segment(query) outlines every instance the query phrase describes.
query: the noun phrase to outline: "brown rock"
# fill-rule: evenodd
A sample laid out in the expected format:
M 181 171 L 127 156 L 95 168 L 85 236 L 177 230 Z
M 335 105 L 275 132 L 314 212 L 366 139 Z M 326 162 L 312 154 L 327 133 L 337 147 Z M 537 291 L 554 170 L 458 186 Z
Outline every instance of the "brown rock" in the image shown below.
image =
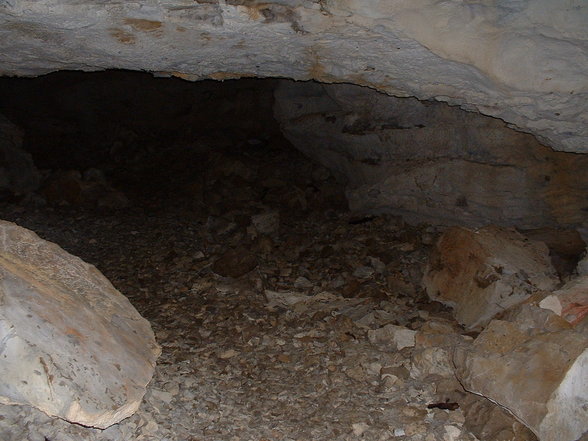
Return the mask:
M 254 255 L 248 251 L 245 247 L 237 247 L 226 252 L 217 260 L 213 264 L 212 269 L 215 273 L 225 277 L 230 277 L 237 278 L 251 271 L 257 267 L 258 262 Z
M 479 440 L 506 441 L 536 441 L 537 437 L 525 426 L 519 422 L 510 414 L 499 406 L 484 398 L 473 394 L 468 394 L 460 398 L 460 408 L 464 411 L 465 421 L 464 426 L 474 434 Z
M 529 428 L 543 441 L 576 441 L 588 428 L 588 337 L 571 330 L 538 333 L 536 328 L 526 329 L 518 324 L 494 319 L 470 346 L 458 346 L 453 357 L 456 368 L 456 375 L 466 390 L 483 396 L 509 410 L 515 417 Z
M 541 243 L 529 241 L 516 231 L 490 226 L 476 231 L 456 227 L 448 230 L 443 234 L 437 243 L 425 272 L 423 283 L 430 298 L 443 303 L 454 308 L 456 319 L 470 329 L 482 327 L 498 313 L 523 301 L 536 291 L 553 289 L 558 281 L 549 260 L 547 247 Z
M 543 228 L 530 230 L 522 231 L 525 236 L 532 240 L 544 242 L 549 249 L 552 263 L 560 275 L 569 274 L 572 272 L 578 261 L 578 259 L 586 249 L 586 244 L 577 230 L 569 229 Z

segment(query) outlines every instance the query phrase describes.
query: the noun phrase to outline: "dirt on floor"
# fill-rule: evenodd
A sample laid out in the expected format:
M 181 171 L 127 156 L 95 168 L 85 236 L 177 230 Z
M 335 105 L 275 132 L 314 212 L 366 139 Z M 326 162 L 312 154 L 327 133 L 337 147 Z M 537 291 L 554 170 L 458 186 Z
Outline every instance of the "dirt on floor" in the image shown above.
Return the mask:
M 343 188 L 324 168 L 312 163 L 298 153 L 253 139 L 236 151 L 228 148 L 209 151 L 203 156 L 186 158 L 186 152 L 167 152 L 108 176 L 113 189 L 123 195 L 114 207 L 89 200 L 72 201 L 37 197 L 1 205 L 0 217 L 26 227 L 98 267 L 151 323 L 163 351 L 139 412 L 105 431 L 69 424 L 25 406 L 0 406 L 0 439 L 4 441 L 153 440 L 163 441 L 248 440 L 262 441 L 357 440 L 475 441 L 476 425 L 466 424 L 466 408 L 474 405 L 457 383 L 438 374 L 426 361 L 415 359 L 415 348 L 381 344 L 370 332 L 391 324 L 416 331 L 436 323 L 463 335 L 447 309 L 428 300 L 420 286 L 421 275 L 437 231 L 429 225 L 408 226 L 398 217 L 351 214 L 344 209 Z M 493 433 L 488 440 L 533 439 L 514 432 Z

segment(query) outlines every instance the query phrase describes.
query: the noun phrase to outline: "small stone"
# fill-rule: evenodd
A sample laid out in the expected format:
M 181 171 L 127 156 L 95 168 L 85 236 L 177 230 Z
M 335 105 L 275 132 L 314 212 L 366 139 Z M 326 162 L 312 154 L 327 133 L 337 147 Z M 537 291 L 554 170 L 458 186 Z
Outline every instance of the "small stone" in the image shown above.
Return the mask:
M 362 279 L 367 279 L 371 277 L 372 277 L 375 272 L 374 268 L 366 266 L 361 266 L 357 268 L 356 268 L 352 274 L 355 277 Z
M 290 356 L 286 354 L 279 354 L 277 357 L 278 361 L 279 361 L 283 363 L 289 363 L 292 361 Z
M 171 402 L 173 398 L 173 394 L 169 392 L 163 390 L 155 389 L 151 389 L 150 392 L 151 396 L 167 404 Z
M 405 430 L 402 428 L 395 428 L 393 432 L 393 435 L 396 437 L 405 436 L 406 434 Z
M 377 273 L 381 274 L 385 272 L 386 271 L 386 267 L 385 263 L 380 260 L 380 259 L 372 257 L 370 257 L 370 264 L 374 269 Z
M 352 430 L 354 435 L 359 436 L 363 435 L 369 428 L 368 424 L 361 422 L 363 423 L 356 423 L 352 424 Z
M 415 339 L 416 331 L 411 330 L 401 326 L 400 326 L 390 324 L 378 329 L 368 331 L 368 338 L 371 343 L 377 345 L 383 345 L 387 346 L 391 349 L 398 350 L 408 347 L 413 347 L 415 344 Z
M 451 354 L 448 349 L 439 347 L 431 347 L 418 350 L 413 353 L 410 374 L 410 378 L 423 379 L 431 375 L 437 375 L 443 377 L 452 377 L 454 374 L 454 370 L 451 358 Z
M 305 277 L 300 276 L 296 279 L 294 283 L 294 287 L 297 289 L 305 289 L 312 288 L 314 285 Z
M 445 433 L 443 437 L 443 441 L 456 441 L 459 437 L 461 434 L 461 430 L 455 426 L 451 425 L 444 425 Z
M 229 359 L 239 354 L 239 352 L 233 349 L 229 349 L 219 354 L 219 358 L 224 359 Z
M 549 295 L 539 302 L 539 306 L 544 309 L 547 309 L 552 311 L 556 314 L 560 316 L 561 316 L 562 311 L 562 307 L 561 303 L 556 295 Z
M 257 231 L 261 234 L 266 234 L 270 235 L 278 231 L 280 226 L 280 217 L 278 211 L 269 211 L 264 213 L 263 213 L 252 216 L 251 220 L 252 224 Z

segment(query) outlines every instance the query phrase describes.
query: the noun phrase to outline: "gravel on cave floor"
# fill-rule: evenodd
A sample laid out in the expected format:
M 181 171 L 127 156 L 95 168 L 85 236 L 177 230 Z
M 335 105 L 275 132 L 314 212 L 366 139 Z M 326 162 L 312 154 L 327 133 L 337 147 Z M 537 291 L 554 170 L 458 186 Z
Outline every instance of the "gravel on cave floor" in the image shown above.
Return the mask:
M 391 324 L 417 330 L 434 319 L 460 330 L 445 309 L 427 299 L 418 284 L 436 231 L 428 226 L 410 227 L 394 216 L 355 216 L 338 207 L 309 203 L 318 186 L 297 192 L 266 177 L 263 202 L 255 199 L 260 193 L 244 191 L 242 180 L 227 183 L 229 188 L 206 197 L 223 208 L 203 209 L 204 205 L 155 201 L 113 211 L 29 203 L 0 205 L 0 217 L 26 227 L 99 268 L 151 324 L 163 351 L 141 407 L 135 415 L 104 431 L 67 423 L 25 406 L 0 406 L 0 441 L 154 440 L 161 441 L 250 440 L 254 441 L 359 440 L 463 441 L 476 439 L 465 427 L 462 409 L 427 408 L 429 404 L 446 401 L 442 386 L 431 379 L 415 379 L 410 375 L 412 347 L 399 350 L 371 343 L 367 331 Z

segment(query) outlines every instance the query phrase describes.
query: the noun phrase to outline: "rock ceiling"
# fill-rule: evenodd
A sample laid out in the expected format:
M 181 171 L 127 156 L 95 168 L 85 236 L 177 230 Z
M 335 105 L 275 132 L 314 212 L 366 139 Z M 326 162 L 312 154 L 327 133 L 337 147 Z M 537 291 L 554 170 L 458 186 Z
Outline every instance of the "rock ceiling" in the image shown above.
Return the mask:
M 65 69 L 93 71 L 114 68 L 148 71 L 160 76 L 176 76 L 190 80 L 250 77 L 285 77 L 301 80 L 313 79 L 325 82 L 345 82 L 368 86 L 388 94 L 438 100 L 502 119 L 516 128 L 536 135 L 541 141 L 557 150 L 588 152 L 588 4 L 580 0 L 554 2 L 547 0 L 498 0 L 462 1 L 404 0 L 392 2 L 381 0 L 279 0 L 264 2 L 252 0 L 146 0 L 135 1 L 39 0 L 3 0 L 0 6 L 0 75 L 34 76 Z

